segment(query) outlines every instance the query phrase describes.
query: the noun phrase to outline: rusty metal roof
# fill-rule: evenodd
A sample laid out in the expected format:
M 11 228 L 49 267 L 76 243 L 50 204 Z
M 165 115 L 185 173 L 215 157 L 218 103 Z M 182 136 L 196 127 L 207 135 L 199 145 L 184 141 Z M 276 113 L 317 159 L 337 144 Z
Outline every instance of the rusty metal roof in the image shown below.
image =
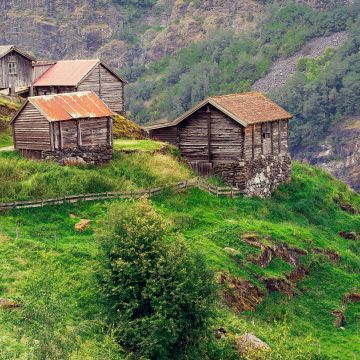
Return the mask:
M 99 64 L 100 60 L 98 59 L 94 59 L 92 60 L 63 60 L 57 62 L 50 68 L 35 82 L 34 86 L 74 86 L 78 85 L 83 78 L 97 65 Z
M 31 97 L 28 98 L 28 102 L 34 105 L 46 118 L 49 122 L 60 121 L 65 121 L 86 118 L 98 118 L 111 116 L 113 113 L 95 93 L 90 91 L 86 91 L 84 92 L 79 92 L 51 95 Z
M 172 122 L 163 123 L 145 127 L 145 129 L 150 130 L 173 126 L 177 125 L 198 110 L 207 104 L 211 104 L 219 110 L 227 115 L 231 118 L 245 127 L 252 124 L 278 120 L 288 120 L 292 118 L 292 115 L 261 93 L 257 92 L 250 92 L 248 93 L 244 93 L 210 97 L 195 106 Z
M 64 60 L 55 62 L 47 71 L 38 78 L 34 84 L 34 86 L 77 86 L 99 63 L 104 67 L 122 82 L 127 83 L 127 81 L 125 80 L 111 68 L 106 64 L 99 59 L 92 59 L 88 60 Z

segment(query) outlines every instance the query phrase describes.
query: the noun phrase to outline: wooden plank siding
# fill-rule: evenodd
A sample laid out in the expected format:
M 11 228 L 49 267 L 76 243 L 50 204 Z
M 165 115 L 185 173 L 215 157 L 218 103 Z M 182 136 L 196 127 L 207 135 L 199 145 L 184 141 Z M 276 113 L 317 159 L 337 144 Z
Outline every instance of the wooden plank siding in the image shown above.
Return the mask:
M 17 88 L 20 87 L 30 87 L 32 84 L 32 61 L 23 56 L 15 51 L 12 51 L 0 59 L 0 89 L 9 88 L 13 86 Z M 16 64 L 16 75 L 10 75 L 8 66 L 9 62 L 13 62 L 13 59 Z
M 49 87 L 45 86 L 34 87 L 34 92 L 36 96 L 49 95 L 65 93 L 69 93 L 74 92 L 76 91 L 76 87 L 68 86 L 53 86 Z
M 226 115 L 214 107 L 210 107 L 211 128 L 210 135 L 210 145 L 211 143 L 210 152 L 210 161 L 215 162 L 234 161 L 243 158 L 244 146 L 244 134 L 243 127 Z
M 14 135 L 15 149 L 39 150 L 51 150 L 50 131 L 49 123 L 45 117 L 29 102 L 23 109 L 19 115 L 14 123 L 14 130 L 13 128 Z
M 173 126 L 171 127 L 161 128 L 159 129 L 150 131 L 150 135 L 152 139 L 164 142 L 167 142 L 173 145 L 177 146 L 179 145 L 178 132 L 178 126 Z
M 77 88 L 78 91 L 93 91 L 107 104 L 110 109 L 115 112 L 120 113 L 124 112 L 124 83 L 117 78 L 103 66 L 99 64 L 84 78 Z
M 112 126 L 108 124 L 108 118 L 104 117 L 105 118 L 89 119 L 82 119 L 57 122 L 52 123 L 54 144 L 54 149 L 69 148 L 75 148 L 79 146 L 90 146 L 111 144 L 111 138 Z

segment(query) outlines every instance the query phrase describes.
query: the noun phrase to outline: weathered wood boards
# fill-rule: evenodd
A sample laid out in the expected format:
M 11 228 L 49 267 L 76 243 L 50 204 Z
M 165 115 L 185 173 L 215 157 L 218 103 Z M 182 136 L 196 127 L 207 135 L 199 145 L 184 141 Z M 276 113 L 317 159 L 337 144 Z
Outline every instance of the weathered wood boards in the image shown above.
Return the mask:
M 30 97 L 12 121 L 15 148 L 19 150 L 27 157 L 40 158 L 43 151 L 52 151 L 99 146 L 108 146 L 112 147 L 112 129 L 111 110 L 92 92 L 81 92 L 72 94 L 62 94 L 39 97 Z
M 33 57 L 20 50 L 14 46 L 11 45 L 7 46 L 0 46 L 0 89 L 17 88 L 26 87 L 30 87 L 32 83 L 32 61 L 35 60 Z
M 124 102 L 124 85 L 127 83 L 110 68 L 99 60 L 66 60 L 59 61 L 54 64 L 35 81 L 34 86 L 35 95 L 42 95 L 57 94 L 81 91 L 93 91 L 106 103 L 113 112 L 122 113 L 125 111 Z

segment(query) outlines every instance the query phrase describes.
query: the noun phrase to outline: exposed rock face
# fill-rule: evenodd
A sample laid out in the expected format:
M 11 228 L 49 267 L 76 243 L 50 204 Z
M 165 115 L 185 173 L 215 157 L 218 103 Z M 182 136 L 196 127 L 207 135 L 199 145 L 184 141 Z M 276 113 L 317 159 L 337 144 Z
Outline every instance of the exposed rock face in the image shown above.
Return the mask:
M 54 161 L 58 162 L 63 165 L 91 164 L 100 165 L 109 162 L 112 158 L 113 148 L 109 145 L 98 145 L 94 146 L 87 146 L 70 149 L 64 149 L 52 151 L 44 151 L 42 154 L 42 159 L 45 160 Z
M 339 310 L 336 310 L 332 311 L 332 313 L 335 317 L 334 325 L 337 327 L 341 327 L 345 326 L 346 322 L 345 316 L 343 312 Z
M 218 278 L 218 283 L 225 286 L 223 293 L 223 297 L 228 306 L 234 310 L 239 313 L 245 311 L 251 311 L 255 310 L 256 305 L 262 302 L 264 295 L 262 291 L 256 286 L 249 281 L 236 278 L 227 273 L 221 273 Z
M 166 55 L 170 55 L 193 42 L 204 38 L 211 30 L 229 28 L 238 32 L 255 27 L 263 6 L 252 0 L 232 1 L 209 0 L 202 2 L 175 0 L 170 2 L 165 0 L 158 0 L 155 6 L 139 11 L 132 24 L 128 21 L 130 3 L 119 7 L 114 0 L 7 0 L 0 2 L 0 11 L 5 14 L 0 25 L 0 44 L 15 44 L 43 58 L 54 59 L 89 57 L 101 57 L 108 63 L 117 68 L 159 59 Z M 138 28 L 146 29 L 141 32 Z
M 220 163 L 214 164 L 213 171 L 214 174 L 222 178 L 228 184 L 237 186 L 244 191 L 245 195 L 250 196 L 268 197 L 281 183 L 289 181 L 291 170 L 291 159 L 288 153 L 276 156 L 272 155 L 261 155 L 258 159 L 229 163 Z

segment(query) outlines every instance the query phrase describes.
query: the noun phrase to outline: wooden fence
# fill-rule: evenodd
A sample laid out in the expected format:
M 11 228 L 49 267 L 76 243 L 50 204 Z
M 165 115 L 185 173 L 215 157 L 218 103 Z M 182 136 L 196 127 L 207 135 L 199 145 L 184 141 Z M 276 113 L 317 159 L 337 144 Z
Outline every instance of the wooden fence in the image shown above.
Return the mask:
M 159 193 L 165 190 L 170 189 L 180 191 L 192 188 L 197 188 L 201 190 L 217 196 L 234 197 L 244 193 L 236 187 L 221 187 L 215 186 L 199 178 L 194 178 L 196 179 L 187 180 L 161 187 L 138 190 L 125 191 L 121 192 L 110 192 L 87 194 L 73 195 L 50 199 L 42 199 L 26 201 L 18 201 L 6 203 L 0 203 L 0 211 L 15 209 L 35 208 L 68 203 L 68 204 L 75 203 L 82 201 L 92 201 L 118 199 L 136 199 L 145 196 L 151 196 Z

